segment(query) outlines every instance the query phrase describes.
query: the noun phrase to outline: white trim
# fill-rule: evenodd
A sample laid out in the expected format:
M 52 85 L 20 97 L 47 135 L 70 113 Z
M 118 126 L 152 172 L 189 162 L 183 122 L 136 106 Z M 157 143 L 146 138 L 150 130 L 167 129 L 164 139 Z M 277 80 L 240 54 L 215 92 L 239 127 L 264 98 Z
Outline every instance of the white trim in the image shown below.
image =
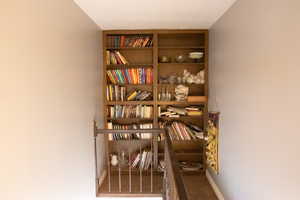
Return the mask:
M 225 199 L 222 193 L 217 185 L 210 174 L 208 170 L 206 170 L 206 176 L 208 180 L 208 181 L 213 189 L 216 195 L 219 200 L 225 200 Z

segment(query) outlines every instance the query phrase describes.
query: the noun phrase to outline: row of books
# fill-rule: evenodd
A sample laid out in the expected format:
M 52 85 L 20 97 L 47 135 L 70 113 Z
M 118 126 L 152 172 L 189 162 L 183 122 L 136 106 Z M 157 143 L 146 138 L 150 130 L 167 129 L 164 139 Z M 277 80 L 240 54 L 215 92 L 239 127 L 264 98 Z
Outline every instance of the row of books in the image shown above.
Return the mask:
M 112 84 L 152 84 L 153 80 L 153 73 L 152 68 L 130 68 L 126 69 L 121 69 L 107 70 L 107 74 L 108 78 Z
M 135 48 L 140 47 L 151 47 L 153 44 L 152 37 L 148 36 L 126 36 L 122 35 L 124 36 L 108 36 L 107 39 L 107 43 L 108 47 L 116 48 L 123 47 L 131 47 Z
M 204 138 L 204 134 L 202 129 L 195 125 L 188 125 L 182 122 L 178 121 L 174 121 L 166 125 L 166 127 L 167 131 L 170 136 L 171 140 L 193 140 L 202 139 Z
M 122 134 L 116 133 L 111 133 L 113 134 L 109 134 L 108 139 L 112 141 L 113 140 L 122 140 L 147 139 L 151 139 L 151 133 L 120 133 Z M 153 124 L 152 123 L 130 124 L 118 124 L 110 122 L 107 123 L 107 128 L 110 129 L 117 130 L 121 130 L 140 129 L 149 129 L 153 128 Z
M 109 106 L 108 109 L 108 117 L 113 118 L 151 118 L 153 114 L 153 106 L 143 105 L 115 105 L 113 106 Z
M 144 90 L 146 91 L 136 89 L 132 90 L 127 93 L 126 88 L 125 86 L 113 85 L 107 85 L 106 91 L 107 93 L 106 98 L 107 96 L 107 101 L 137 101 L 152 100 L 152 92 L 148 91 Z
M 106 91 L 107 93 L 106 98 L 107 96 L 107 101 L 125 101 L 126 99 L 126 87 L 117 85 L 107 85 Z
M 119 64 L 129 64 L 129 63 L 123 55 L 118 51 L 108 51 L 107 49 L 106 54 L 106 63 L 107 65 L 114 64 L 114 65 Z
M 167 110 L 162 111 L 160 105 L 158 108 L 158 116 L 161 117 L 179 118 L 181 116 L 201 116 L 203 113 L 201 107 L 197 106 L 179 107 L 169 106 L 168 105 Z
M 141 153 L 136 154 L 133 158 L 131 162 L 131 167 L 133 168 L 137 168 L 141 170 L 148 170 L 150 167 L 153 161 L 153 153 L 150 151 L 143 150 L 143 152 Z
M 146 91 L 140 90 L 134 90 L 130 92 L 127 97 L 127 101 L 138 101 L 151 100 L 152 98 L 152 92 L 148 91 L 144 90 Z

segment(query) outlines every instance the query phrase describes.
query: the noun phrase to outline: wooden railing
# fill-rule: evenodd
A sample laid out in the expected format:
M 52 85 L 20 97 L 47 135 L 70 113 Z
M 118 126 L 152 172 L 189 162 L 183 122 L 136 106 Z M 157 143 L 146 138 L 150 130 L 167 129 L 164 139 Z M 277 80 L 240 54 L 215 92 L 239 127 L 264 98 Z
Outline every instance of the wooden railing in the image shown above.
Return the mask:
M 164 153 L 165 159 L 165 165 L 166 165 L 164 177 L 165 184 L 163 185 L 165 186 L 164 191 L 165 192 L 164 199 L 167 200 L 188 200 L 187 192 L 186 191 L 182 176 L 180 171 L 179 164 L 175 156 L 175 154 L 172 147 L 171 139 L 168 134 L 165 134 L 165 155 Z
M 106 175 L 105 180 L 99 183 L 99 178 L 97 166 L 97 161 L 98 157 L 95 153 L 96 165 L 96 181 L 98 196 L 162 196 L 167 200 L 188 200 L 187 195 L 179 167 L 179 165 L 175 157 L 170 138 L 163 129 L 148 129 L 126 130 L 121 130 L 99 129 L 95 128 L 95 151 L 97 154 L 97 146 L 96 139 L 99 135 L 103 135 L 107 138 L 106 149 Z M 135 152 L 139 153 L 140 159 L 142 159 L 142 148 L 147 148 L 148 152 L 151 152 L 150 156 L 151 156 L 149 167 L 147 170 L 132 167 L 132 157 Z M 164 143 L 164 159 L 165 167 L 163 172 L 158 169 L 158 134 L 165 134 L 164 141 L 159 141 Z M 139 139 L 131 139 L 109 140 L 109 134 L 128 135 L 133 134 L 140 135 Z M 118 165 L 112 166 L 111 159 L 111 154 L 115 154 L 118 158 L 126 157 L 129 162 L 122 166 L 119 160 Z M 143 139 L 142 134 L 148 134 L 148 139 Z

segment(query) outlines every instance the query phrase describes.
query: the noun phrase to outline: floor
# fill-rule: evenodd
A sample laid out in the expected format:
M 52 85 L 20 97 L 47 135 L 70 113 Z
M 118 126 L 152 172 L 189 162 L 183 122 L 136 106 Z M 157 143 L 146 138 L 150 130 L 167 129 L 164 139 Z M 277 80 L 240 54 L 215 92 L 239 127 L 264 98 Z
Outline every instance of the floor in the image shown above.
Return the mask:
M 162 174 L 153 174 L 153 190 L 151 193 L 151 178 L 150 174 L 144 174 L 142 181 L 142 193 L 140 190 L 140 176 L 136 173 L 131 176 L 132 183 L 131 186 L 131 194 L 129 191 L 129 177 L 126 173 L 121 175 L 121 184 L 119 185 L 119 174 L 111 174 L 111 192 L 109 192 L 109 184 L 108 177 L 106 177 L 99 189 L 97 197 L 146 197 L 144 196 L 151 197 L 161 197 L 162 189 Z M 192 175 L 184 175 L 183 177 L 186 187 L 189 198 L 189 200 L 218 200 L 205 175 L 203 174 L 194 174 Z

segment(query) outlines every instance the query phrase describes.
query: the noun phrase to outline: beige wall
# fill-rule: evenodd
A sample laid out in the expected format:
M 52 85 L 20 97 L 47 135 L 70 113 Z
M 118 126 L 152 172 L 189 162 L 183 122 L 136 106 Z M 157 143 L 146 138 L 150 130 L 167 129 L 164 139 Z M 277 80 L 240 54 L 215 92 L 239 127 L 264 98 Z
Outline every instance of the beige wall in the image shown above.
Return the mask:
M 299 76 L 300 72 L 300 37 L 300 1 L 296 0 L 281 1 L 273 0 L 238 0 L 230 10 L 211 28 L 210 87 L 211 94 L 210 105 L 212 110 L 219 110 L 221 114 L 220 160 L 221 170 L 219 175 L 214 178 L 224 194 L 226 200 L 300 200 L 300 162 L 299 158 L 300 152 L 299 118 L 300 82 Z
M 100 109 L 99 104 L 96 109 L 96 96 L 99 90 L 100 36 L 98 27 L 70 0 L 52 0 L 46 1 L 30 0 L 22 1 L 10 0 L 1 2 L 0 10 L 1 14 L 0 23 L 1 27 L 0 36 L 0 132 L 1 136 L 0 145 L 0 198 L 7 200 L 83 200 L 95 199 L 94 174 L 93 133 L 92 121 L 95 116 L 95 111 Z

